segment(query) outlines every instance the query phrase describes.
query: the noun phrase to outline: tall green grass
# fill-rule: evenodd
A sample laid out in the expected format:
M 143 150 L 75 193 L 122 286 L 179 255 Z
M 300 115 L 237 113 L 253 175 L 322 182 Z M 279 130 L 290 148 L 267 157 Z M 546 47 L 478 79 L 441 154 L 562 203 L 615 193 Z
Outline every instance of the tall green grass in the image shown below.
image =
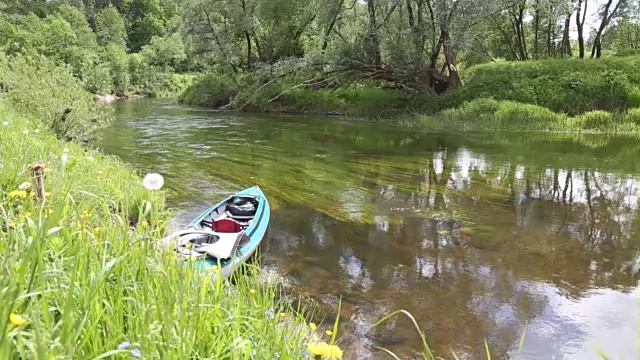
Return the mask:
M 500 62 L 483 64 L 468 69 L 465 73 L 464 86 L 438 100 L 436 108 L 440 109 L 459 106 L 464 102 L 482 98 L 492 98 L 499 100 L 511 101 L 545 107 L 555 112 L 568 114 L 573 116 L 590 111 L 598 110 L 611 111 L 621 111 L 640 106 L 640 76 L 637 70 L 640 63 L 640 56 L 631 56 L 627 57 L 610 57 L 598 59 L 559 59 L 517 62 Z
M 299 359 L 314 335 L 306 323 L 303 309 L 294 308 L 279 300 L 277 286 L 262 282 L 255 271 L 237 277 L 231 282 L 196 270 L 192 263 L 178 261 L 170 250 L 158 245 L 157 240 L 166 235 L 165 224 L 169 214 L 164 208 L 163 193 L 146 191 L 138 174 L 118 160 L 70 143 L 63 144 L 45 131 L 36 131 L 39 123 L 23 117 L 0 100 L 0 230 L 0 321 L 0 359 L 49 359 L 55 358 L 100 359 L 135 357 L 162 359 L 204 358 L 217 359 L 282 358 Z M 43 162 L 50 170 L 45 173 L 46 200 L 40 202 L 31 190 L 17 190 L 26 182 L 30 182 L 30 165 Z
M 640 109 L 632 108 L 625 111 L 612 113 L 600 110 L 590 111 L 573 117 L 560 113 L 556 113 L 544 107 L 511 101 L 503 101 L 487 98 L 481 98 L 463 103 L 458 107 L 445 110 L 434 115 L 421 117 L 421 122 L 430 129 L 469 130 L 493 130 L 526 131 L 570 132 L 579 133 L 611 133 L 640 134 Z

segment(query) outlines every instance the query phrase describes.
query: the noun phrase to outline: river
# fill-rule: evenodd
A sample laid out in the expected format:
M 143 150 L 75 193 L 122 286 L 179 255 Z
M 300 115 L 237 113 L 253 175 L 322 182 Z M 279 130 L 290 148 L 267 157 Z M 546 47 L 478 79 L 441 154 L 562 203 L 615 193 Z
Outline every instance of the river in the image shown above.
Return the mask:
M 233 191 L 257 184 L 262 187 L 272 203 L 272 223 L 262 248 L 265 268 L 289 280 L 292 288 L 318 301 L 327 325 L 333 321 L 335 304 L 342 295 L 343 310 L 340 334 L 346 359 L 386 359 L 373 345 L 386 347 L 403 359 L 415 358 L 421 344 L 409 319 L 399 317 L 370 331 L 371 324 L 395 310 L 406 309 L 416 318 L 436 356 L 483 359 L 485 338 L 494 358 L 541 359 L 599 359 L 596 348 L 612 358 L 637 359 L 639 354 L 638 219 L 640 164 L 640 141 L 621 137 L 522 133 L 446 133 L 428 132 L 388 122 L 260 114 L 229 114 L 178 105 L 170 100 L 140 99 L 114 104 L 118 121 L 104 131 L 100 146 L 105 152 L 117 155 L 143 172 L 160 172 L 170 193 L 169 205 L 177 211 L 176 224 L 184 225 L 188 219 Z M 522 347 L 518 350 L 522 334 L 526 333 Z

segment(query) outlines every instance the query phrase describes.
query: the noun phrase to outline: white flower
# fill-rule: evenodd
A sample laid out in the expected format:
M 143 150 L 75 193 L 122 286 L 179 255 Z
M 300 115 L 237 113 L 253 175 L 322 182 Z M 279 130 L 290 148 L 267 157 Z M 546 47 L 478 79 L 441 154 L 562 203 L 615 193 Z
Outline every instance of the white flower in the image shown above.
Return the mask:
M 26 128 L 23 132 L 24 135 L 28 135 L 29 133 L 29 132 Z
M 63 153 L 67 154 L 69 151 L 67 148 L 64 148 L 63 151 Z
M 39 132 L 39 129 L 35 129 L 34 132 L 36 134 L 40 133 Z
M 162 175 L 155 173 L 149 173 L 144 177 L 143 182 L 144 187 L 149 190 L 158 190 L 163 187 L 164 181 Z
M 3 123 L 3 127 L 4 125 L 5 127 L 10 125 L 11 124 L 7 121 L 4 121 Z
M 17 188 L 20 190 L 26 190 L 30 188 L 31 187 L 31 183 L 29 182 L 24 182 Z

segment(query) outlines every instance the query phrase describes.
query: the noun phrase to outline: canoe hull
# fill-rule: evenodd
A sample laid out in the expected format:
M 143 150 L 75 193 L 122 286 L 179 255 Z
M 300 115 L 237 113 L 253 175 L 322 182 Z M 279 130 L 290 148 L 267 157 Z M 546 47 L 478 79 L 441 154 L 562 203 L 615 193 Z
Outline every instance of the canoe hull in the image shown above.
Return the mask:
M 254 186 L 241 191 L 226 198 L 205 211 L 198 216 L 187 225 L 183 231 L 187 231 L 191 230 L 195 231 L 210 230 L 202 227 L 203 220 L 222 207 L 231 199 L 238 196 L 243 196 L 255 198 L 258 202 L 255 214 L 250 225 L 243 230 L 245 236 L 245 242 L 239 246 L 232 257 L 223 261 L 214 258 L 208 257 L 196 260 L 194 265 L 198 267 L 201 271 L 215 273 L 217 266 L 223 278 L 227 278 L 244 263 L 255 253 L 265 236 L 267 232 L 270 221 L 270 206 L 267 197 L 258 186 Z

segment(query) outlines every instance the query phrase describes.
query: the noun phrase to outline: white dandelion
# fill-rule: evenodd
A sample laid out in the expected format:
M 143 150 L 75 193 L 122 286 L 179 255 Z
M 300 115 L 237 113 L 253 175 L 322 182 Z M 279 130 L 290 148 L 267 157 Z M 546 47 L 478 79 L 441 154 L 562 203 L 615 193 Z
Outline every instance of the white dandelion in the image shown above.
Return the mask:
M 24 129 L 23 132 L 24 135 L 28 135 L 29 133 L 30 132 L 26 129 Z
M 26 190 L 30 188 L 31 187 L 31 183 L 29 182 L 24 182 L 17 188 L 20 190 Z
M 162 176 L 162 175 L 155 173 L 149 173 L 144 177 L 143 182 L 144 187 L 149 190 L 157 190 L 161 189 L 164 184 L 164 180 Z
M 3 126 L 7 127 L 8 126 L 11 124 L 7 121 L 4 121 L 3 124 Z

